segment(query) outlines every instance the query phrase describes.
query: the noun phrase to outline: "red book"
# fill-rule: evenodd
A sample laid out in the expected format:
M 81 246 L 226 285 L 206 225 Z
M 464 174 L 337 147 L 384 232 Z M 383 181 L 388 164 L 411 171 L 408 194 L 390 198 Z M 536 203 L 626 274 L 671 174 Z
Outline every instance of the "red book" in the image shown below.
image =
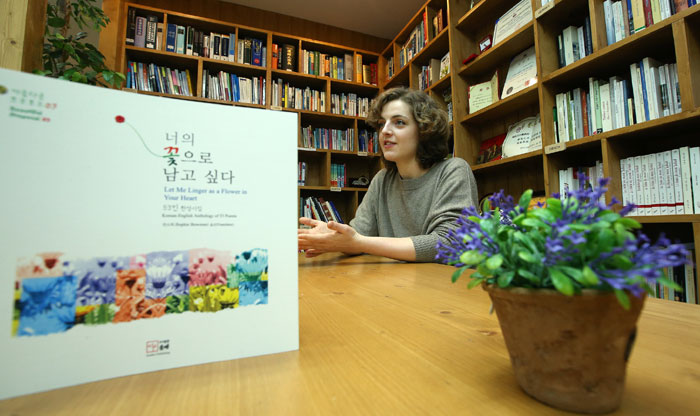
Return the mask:
M 584 137 L 589 136 L 588 112 L 587 107 L 587 95 L 586 91 L 582 89 L 581 94 L 581 106 L 582 110 L 583 130 L 583 135 Z
M 273 42 L 272 47 L 272 51 L 271 68 L 273 69 L 277 69 L 278 67 L 278 60 L 279 46 Z
M 654 22 L 653 19 L 652 9 L 650 4 L 651 0 L 643 0 L 643 4 L 645 20 L 645 24 L 647 28 L 651 26 Z

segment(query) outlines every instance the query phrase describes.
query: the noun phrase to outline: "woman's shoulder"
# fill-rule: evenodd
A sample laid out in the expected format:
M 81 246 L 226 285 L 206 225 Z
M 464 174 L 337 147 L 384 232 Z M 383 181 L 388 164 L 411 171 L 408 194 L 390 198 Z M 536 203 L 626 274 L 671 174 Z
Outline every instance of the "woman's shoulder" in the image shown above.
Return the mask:
M 451 157 L 453 158 L 446 159 L 439 162 L 434 165 L 433 168 L 444 172 L 458 171 L 462 172 L 470 170 L 470 166 L 464 159 L 456 157 Z

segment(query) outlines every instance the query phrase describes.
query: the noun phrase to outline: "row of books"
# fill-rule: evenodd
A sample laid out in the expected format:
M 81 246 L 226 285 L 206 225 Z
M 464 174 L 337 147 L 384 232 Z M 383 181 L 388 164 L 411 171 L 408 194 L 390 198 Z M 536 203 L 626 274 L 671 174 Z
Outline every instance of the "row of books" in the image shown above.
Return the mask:
M 680 286 L 681 291 L 669 288 L 655 282 L 650 282 L 650 286 L 652 290 L 651 296 L 656 298 L 670 300 L 692 304 L 698 304 L 698 289 L 697 268 L 694 264 L 695 253 L 693 249 L 693 244 L 684 244 L 688 252 L 688 258 L 692 263 L 674 267 L 668 267 L 663 269 L 665 276 Z
M 295 87 L 286 82 L 281 79 L 272 82 L 272 87 L 271 91 L 272 99 L 272 106 L 286 108 L 320 112 L 325 112 L 325 92 L 311 89 L 310 87 L 300 88 Z
M 236 34 L 232 32 L 227 34 L 214 32 L 204 32 L 193 27 L 168 23 L 165 29 L 165 46 L 162 42 L 163 32 L 163 23 L 158 22 L 158 16 L 150 15 L 146 17 L 136 15 L 136 9 L 129 8 L 126 43 L 133 46 L 162 50 L 175 53 L 259 66 L 266 66 L 267 49 L 264 41 L 253 37 L 245 37 L 237 40 Z
M 316 51 L 309 51 L 302 48 L 302 73 L 320 76 L 325 76 L 336 79 L 352 81 L 354 76 L 353 67 L 353 54 L 346 54 L 342 57 L 330 55 Z M 361 63 L 361 55 L 360 57 L 360 65 Z
M 393 55 L 388 59 L 386 61 L 386 72 L 385 70 L 386 76 L 386 80 L 387 80 L 391 79 L 394 75 L 394 57 Z
M 169 94 L 189 96 L 193 96 L 191 79 L 189 70 L 172 69 L 168 67 L 159 66 L 153 63 L 147 64 L 139 62 L 128 61 L 127 67 L 126 88 L 131 88 L 139 90 Z
M 448 74 L 449 74 L 450 58 L 449 51 L 439 60 L 435 58 L 431 58 L 428 66 L 422 66 L 418 78 L 418 86 L 420 90 L 424 90 L 434 84 Z
M 276 43 L 272 43 L 272 50 L 271 65 L 273 69 L 277 69 L 291 71 L 297 71 L 296 64 L 296 45 L 286 44 L 280 45 Z
M 589 79 L 589 89 L 578 88 L 555 95 L 554 124 L 557 142 L 564 142 L 654 119 L 678 113 L 682 110 L 676 63 L 662 64 L 652 58 L 646 57 L 641 62 L 630 64 L 630 77 L 626 79 L 618 76 L 612 76 L 607 82 L 591 77 Z
M 254 104 L 265 105 L 266 101 L 266 78 L 261 76 L 249 78 L 245 77 L 240 77 L 235 74 L 222 71 L 214 72 L 214 71 L 203 70 L 202 85 L 202 93 L 205 98 Z
M 300 162 L 302 161 L 298 162 L 298 185 L 301 186 L 305 186 L 306 184 L 306 178 L 307 166 L 306 162 Z
M 586 16 L 584 25 L 579 27 L 569 26 L 563 30 L 561 34 L 557 36 L 559 66 L 562 67 L 568 65 L 591 54 L 593 50 L 590 18 Z
M 300 212 L 302 216 L 326 222 L 331 221 L 331 220 L 342 224 L 343 221 L 335 205 L 332 201 L 327 201 L 321 197 L 306 197 L 308 198 L 300 197 Z
M 314 148 L 347 151 L 354 151 L 354 128 L 349 128 L 344 130 L 324 128 L 313 128 L 312 126 L 302 127 L 302 146 L 308 148 Z
M 373 130 L 359 129 L 358 140 L 358 149 L 360 152 L 379 153 L 379 148 L 378 135 L 377 131 Z
M 622 185 L 622 194 L 624 205 L 633 203 L 638 206 L 631 214 L 642 216 L 657 215 L 700 214 L 700 147 L 692 147 L 684 146 L 679 148 L 662 152 L 631 157 L 620 160 L 620 169 Z
M 616 1 L 608 0 L 603 1 L 604 9 L 604 14 L 606 29 L 606 37 L 608 46 L 642 30 L 696 4 L 698 0 L 620 0 Z
M 571 167 L 559 170 L 559 194 L 562 199 L 568 197 L 569 191 L 575 189 L 581 189 L 581 181 L 585 176 L 586 180 L 584 187 L 591 189 L 597 187 L 599 179 L 604 177 L 602 161 L 596 161 L 595 166 L 585 167 Z M 602 195 L 600 199 L 600 203 L 605 203 L 605 195 Z
M 341 188 L 346 186 L 346 164 L 340 164 L 332 163 L 331 168 L 330 179 L 331 187 L 339 187 Z
M 351 116 L 367 117 L 368 115 L 370 106 L 373 101 L 372 99 L 364 97 L 358 97 L 357 94 L 351 93 L 346 94 L 342 93 L 340 94 L 331 94 L 331 114 L 337 114 Z
M 446 10 L 441 8 L 437 11 L 436 15 L 432 18 L 432 28 L 433 32 L 431 34 L 430 38 L 434 38 L 438 34 L 445 28 L 447 27 L 447 21 Z
M 399 67 L 402 68 L 425 47 L 429 40 L 429 28 L 428 23 L 427 12 L 424 9 L 421 22 L 417 25 L 414 28 L 410 33 L 407 40 L 400 49 L 398 54 L 399 58 Z

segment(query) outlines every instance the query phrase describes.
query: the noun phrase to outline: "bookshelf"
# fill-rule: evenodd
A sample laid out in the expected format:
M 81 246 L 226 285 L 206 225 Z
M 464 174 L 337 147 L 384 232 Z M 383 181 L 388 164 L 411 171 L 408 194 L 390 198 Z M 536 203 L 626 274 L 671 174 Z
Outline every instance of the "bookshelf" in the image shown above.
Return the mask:
M 333 201 L 344 221 L 351 219 L 368 186 L 353 186 L 349 179 L 363 176 L 369 179 L 381 168 L 380 153 L 360 150 L 359 136 L 362 130 L 369 130 L 364 116 L 348 111 L 349 106 L 340 105 L 336 115 L 331 112 L 332 97 L 344 98 L 353 97 L 366 98 L 367 102 L 376 96 L 380 88 L 358 77 L 354 70 L 339 79 L 339 64 L 331 58 L 351 58 L 353 64 L 378 66 L 379 53 L 273 31 L 136 3 L 124 2 L 119 22 L 117 60 L 121 71 L 127 75 L 129 62 L 140 62 L 146 69 L 151 64 L 189 74 L 191 90 L 187 96 L 162 87 L 166 81 L 163 73 L 153 75 L 149 92 L 144 85 L 133 85 L 128 90 L 138 93 L 186 100 L 291 112 L 299 114 L 298 161 L 306 163 L 306 182 L 298 187 L 298 198 L 313 196 Z M 168 24 L 194 29 L 206 35 L 216 33 L 236 38 L 236 55 L 233 59 L 202 56 L 202 48 L 197 55 L 166 51 Z M 126 44 L 128 30 L 130 9 L 137 17 L 155 16 L 164 29 L 160 50 Z M 349 132 L 344 149 L 328 146 L 304 147 L 302 128 L 333 129 Z M 264 52 L 260 65 L 241 63 L 238 54 L 238 47 L 245 38 L 259 40 Z M 233 93 L 234 89 L 231 75 L 252 80 L 259 103 L 236 101 Z M 311 51 L 328 56 L 331 74 L 305 72 L 304 51 Z M 273 66 L 273 45 L 292 45 L 292 67 L 283 69 Z M 332 186 L 332 166 L 336 164 L 344 164 L 347 174 L 345 187 Z M 287 99 L 272 101 L 280 94 L 287 94 Z M 290 87 L 296 88 L 296 95 L 290 91 Z M 231 87 L 230 96 L 225 87 Z M 213 87 L 219 93 L 211 93 Z M 281 50 L 278 59 L 282 59 Z
M 621 167 L 621 159 L 676 149 L 682 146 L 698 146 L 697 132 L 700 127 L 700 6 L 692 6 L 609 44 L 606 35 L 605 0 L 554 0 L 543 6 L 540 0 L 531 0 L 533 20 L 465 65 L 461 62 L 472 53 L 479 53 L 479 40 L 493 32 L 496 20 L 516 4 L 518 0 L 480 0 L 471 7 L 471 1 L 450 0 L 448 5 L 450 49 L 452 54 L 452 84 L 455 124 L 454 128 L 455 156 L 464 158 L 470 163 L 478 184 L 480 197 L 502 189 L 514 197 L 529 188 L 549 194 L 559 191 L 559 170 L 574 166 L 590 166 L 602 160 L 604 176 L 612 178 L 606 198 L 622 199 L 623 181 Z M 588 88 L 589 76 L 604 80 L 616 76 L 630 78 L 630 65 L 639 61 L 649 56 L 663 63 L 676 63 L 681 103 L 681 110 L 677 113 L 608 130 L 558 144 L 553 110 L 558 94 L 577 88 Z M 537 84 L 472 114 L 467 114 L 468 86 L 490 79 L 494 71 L 499 71 L 499 93 L 502 89 L 509 63 L 513 56 L 531 45 L 535 46 L 538 80 Z M 514 157 L 480 164 L 476 163 L 481 142 L 507 131 L 508 126 L 525 117 L 541 114 L 543 149 Z M 673 240 L 692 243 L 695 248 L 695 263 L 700 264 L 700 214 L 680 214 L 673 215 L 634 216 L 652 237 L 664 232 Z M 586 56 L 560 68 L 557 37 L 569 26 L 582 26 L 587 15 L 590 19 L 592 51 Z
M 448 66 L 447 74 L 428 75 L 429 82 L 421 88 L 420 78 L 423 70 L 432 71 L 431 65 L 436 65 L 446 56 L 451 58 L 450 47 L 449 18 L 447 12 L 448 8 L 446 0 L 427 0 L 383 51 L 380 55 L 380 74 L 382 90 L 400 86 L 404 86 L 416 89 L 423 89 L 427 93 L 444 109 L 450 113 L 448 106 L 451 101 L 451 66 Z M 439 19 L 442 24 L 434 24 L 434 19 Z M 393 63 L 393 70 L 388 70 L 389 63 Z

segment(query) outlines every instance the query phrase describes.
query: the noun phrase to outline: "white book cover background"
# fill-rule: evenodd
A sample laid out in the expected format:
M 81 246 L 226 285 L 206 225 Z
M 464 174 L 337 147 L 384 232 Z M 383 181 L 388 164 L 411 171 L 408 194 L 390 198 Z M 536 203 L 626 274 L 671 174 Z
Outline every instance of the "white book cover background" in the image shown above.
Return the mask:
M 167 99 L 87 86 L 0 69 L 0 152 L 7 157 L 0 167 L 4 191 L 0 212 L 0 268 L 0 365 L 3 375 L 0 385 L 0 399 L 8 397 L 124 375 L 298 349 L 298 296 L 296 230 L 297 114 Z

